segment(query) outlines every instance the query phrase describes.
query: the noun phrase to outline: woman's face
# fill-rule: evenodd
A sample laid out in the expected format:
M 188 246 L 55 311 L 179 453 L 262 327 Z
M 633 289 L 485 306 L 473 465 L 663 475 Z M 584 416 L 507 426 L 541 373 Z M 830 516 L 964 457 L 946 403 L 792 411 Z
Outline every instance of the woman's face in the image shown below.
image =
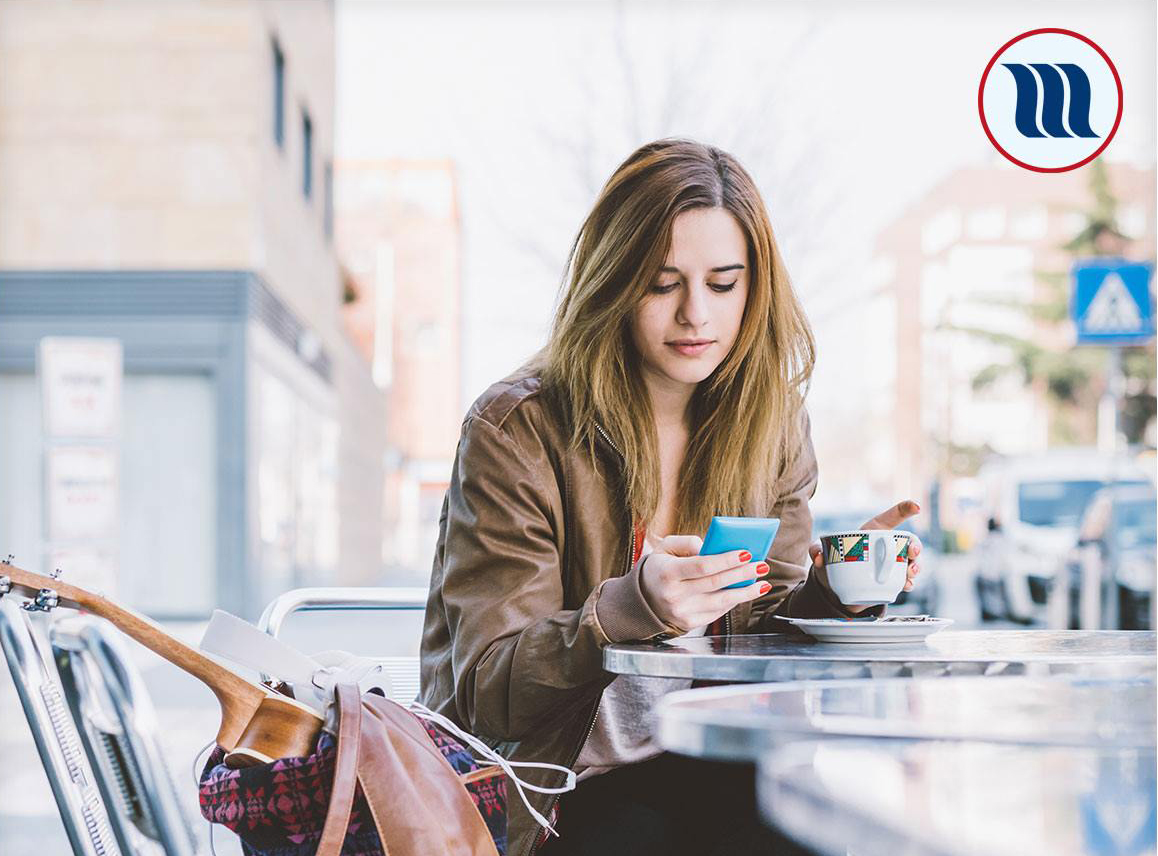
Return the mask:
M 681 212 L 673 221 L 670 251 L 655 282 L 633 313 L 631 323 L 633 341 L 642 359 L 642 372 L 649 389 L 656 392 L 690 396 L 698 383 L 709 377 L 729 353 L 740 329 L 748 291 L 747 246 L 745 236 L 735 218 L 723 208 L 702 208 Z

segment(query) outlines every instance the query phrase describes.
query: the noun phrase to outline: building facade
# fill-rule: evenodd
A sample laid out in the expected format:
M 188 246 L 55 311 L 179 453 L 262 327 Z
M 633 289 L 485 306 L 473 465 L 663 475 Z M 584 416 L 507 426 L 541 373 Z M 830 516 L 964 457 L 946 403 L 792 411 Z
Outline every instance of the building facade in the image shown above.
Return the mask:
M 1072 257 L 1063 247 L 1086 225 L 1083 213 L 1094 208 L 1090 166 L 1060 174 L 1035 173 L 1004 163 L 962 169 L 946 177 L 879 235 L 874 270 L 877 288 L 872 303 L 895 347 L 895 358 L 863 418 L 877 424 L 872 436 L 880 437 L 878 484 L 896 496 L 924 497 L 933 480 L 951 468 L 953 449 L 984 449 L 1007 455 L 1042 452 L 1058 440 L 1050 434 L 1055 425 L 1043 383 L 1026 385 L 1016 371 L 996 373 L 991 383 L 976 382 L 991 367 L 1011 364 L 1015 354 L 1007 342 L 1018 339 L 1061 351 L 1073 345 L 1072 326 L 1035 317 L 1025 306 L 1049 300 L 1051 288 L 1067 288 Z M 1124 254 L 1142 261 L 1155 258 L 1155 171 L 1120 163 L 1105 164 L 1109 188 L 1118 202 L 1118 224 L 1125 236 Z
M 390 573 L 425 583 L 433 557 L 443 497 L 448 486 L 463 415 L 460 409 L 461 379 L 461 234 L 456 172 L 451 161 L 440 159 L 383 159 L 339 162 L 335 168 L 336 241 L 350 280 L 346 318 L 354 338 L 372 362 L 375 380 L 387 394 L 387 459 L 383 559 Z
M 43 336 L 111 337 L 121 340 L 124 354 L 118 598 L 157 616 L 202 616 L 216 606 L 253 617 L 271 596 L 296 585 L 380 580 L 386 400 L 341 323 L 342 290 L 333 238 L 334 9 L 326 0 L 188 2 L 177 4 L 14 2 L 0 4 L 0 279 L 0 545 L 34 568 L 43 550 L 41 451 L 35 352 Z

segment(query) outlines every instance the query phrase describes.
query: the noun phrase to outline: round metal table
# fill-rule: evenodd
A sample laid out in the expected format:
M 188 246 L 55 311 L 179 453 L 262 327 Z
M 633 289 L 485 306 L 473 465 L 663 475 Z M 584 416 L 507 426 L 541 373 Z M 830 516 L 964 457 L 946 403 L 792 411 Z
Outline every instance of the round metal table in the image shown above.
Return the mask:
M 916 643 L 888 644 L 824 644 L 798 634 L 739 635 L 682 639 L 651 643 L 613 644 L 604 648 L 604 669 L 619 674 L 729 682 L 760 682 L 850 678 L 921 677 L 972 675 L 1045 675 L 1066 674 L 1129 677 L 1155 672 L 1156 636 L 1154 632 L 1131 631 L 1051 631 L 1039 630 L 961 631 L 944 630 Z
M 821 856 L 1075 856 L 1142 856 L 1155 854 L 1156 754 L 1150 749 L 1000 746 L 992 744 L 924 742 L 847 741 L 808 741 L 786 745 L 760 760 L 757 782 L 758 803 L 764 820 Z
M 656 708 L 658 743 L 666 750 L 708 759 L 752 761 L 789 740 L 819 737 L 973 741 L 1026 745 L 1128 747 L 1155 747 L 1157 693 L 1153 676 L 1128 679 L 1079 678 L 963 677 L 929 681 L 904 678 L 712 687 L 673 692 L 664 697 Z

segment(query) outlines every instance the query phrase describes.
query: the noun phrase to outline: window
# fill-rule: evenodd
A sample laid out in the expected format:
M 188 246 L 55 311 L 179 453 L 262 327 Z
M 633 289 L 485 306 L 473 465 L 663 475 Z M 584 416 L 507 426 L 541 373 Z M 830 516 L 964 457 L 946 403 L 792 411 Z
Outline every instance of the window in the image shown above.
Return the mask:
M 302 184 L 303 193 L 307 199 L 311 197 L 312 189 L 312 151 L 313 147 L 312 134 L 312 122 L 307 111 L 303 110 L 302 114 L 303 158 L 302 165 L 303 169 Z
M 1081 515 L 1088 502 L 1095 492 L 1106 485 L 1104 481 L 1090 479 L 1084 480 L 1026 482 L 1018 485 L 1018 502 L 1019 518 L 1023 522 L 1039 526 L 1070 527 L 1077 526 Z M 1135 484 L 1132 482 L 1118 481 L 1114 484 Z
M 969 212 L 966 219 L 966 231 L 970 239 L 977 240 L 999 240 L 1003 234 L 1006 226 L 1006 210 L 999 205 L 991 205 L 979 208 Z
M 960 238 L 962 227 L 962 218 L 960 210 L 956 208 L 947 208 L 928 219 L 922 224 L 922 249 L 926 255 L 936 255 Z
M 279 148 L 284 147 L 284 104 L 285 82 L 285 56 L 276 40 L 272 42 L 273 56 L 273 120 L 274 124 L 273 131 L 275 142 Z
M 331 239 L 333 235 L 333 167 L 331 161 L 326 161 L 324 168 L 324 186 L 323 190 L 324 196 L 324 231 L 327 239 Z

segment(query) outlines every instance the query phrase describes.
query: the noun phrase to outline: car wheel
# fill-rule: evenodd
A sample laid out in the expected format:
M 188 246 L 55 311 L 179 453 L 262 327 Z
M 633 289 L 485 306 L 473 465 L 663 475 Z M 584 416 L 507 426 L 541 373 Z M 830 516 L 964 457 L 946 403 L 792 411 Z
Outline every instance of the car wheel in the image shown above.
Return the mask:
M 1120 630 L 1150 630 L 1149 614 L 1150 610 L 1149 598 L 1145 597 L 1122 585 L 1116 585 L 1118 600 L 1118 624 Z
M 937 616 L 938 599 L 936 595 L 930 595 L 925 601 L 922 611 L 924 613 L 933 616 Z
M 982 622 L 998 621 L 1006 617 L 1008 610 L 1003 586 L 1000 582 L 989 580 L 979 575 L 976 579 L 976 589 Z M 1000 593 L 993 590 L 1000 585 L 1001 589 Z

